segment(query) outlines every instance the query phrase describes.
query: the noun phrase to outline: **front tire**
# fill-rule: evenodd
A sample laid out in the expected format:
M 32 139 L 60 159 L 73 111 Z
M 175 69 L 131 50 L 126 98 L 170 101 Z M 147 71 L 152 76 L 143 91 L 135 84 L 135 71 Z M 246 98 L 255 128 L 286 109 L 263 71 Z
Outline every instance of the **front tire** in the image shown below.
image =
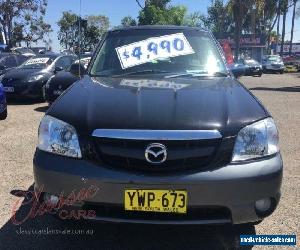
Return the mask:
M 5 120 L 7 117 L 7 109 L 6 109 L 1 113 L 0 114 L 0 120 Z

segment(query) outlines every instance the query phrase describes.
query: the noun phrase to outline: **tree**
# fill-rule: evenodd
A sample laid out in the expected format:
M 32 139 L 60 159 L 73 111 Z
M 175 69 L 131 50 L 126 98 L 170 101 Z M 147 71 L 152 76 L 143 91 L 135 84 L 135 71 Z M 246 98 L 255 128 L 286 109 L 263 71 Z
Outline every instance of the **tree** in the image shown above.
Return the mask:
M 280 56 L 283 56 L 283 50 L 285 39 L 286 20 L 286 16 L 288 11 L 289 6 L 288 5 L 288 0 L 282 0 L 282 4 L 281 6 L 283 7 L 281 7 L 283 14 L 282 31 L 281 37 L 282 37 L 281 41 Z
M 76 30 L 78 34 L 78 28 L 77 24 L 78 16 L 70 11 L 64 11 L 63 14 L 62 18 L 57 22 L 58 26 L 59 26 L 58 39 L 59 40 L 61 45 L 63 45 L 65 49 L 69 49 L 74 46 L 77 40 L 76 32 Z
M 293 10 L 292 21 L 291 32 L 291 36 L 289 49 L 289 53 L 291 56 L 292 52 L 292 46 L 293 40 L 294 30 L 294 26 L 296 14 L 296 7 L 298 0 L 293 0 Z
M 107 16 L 103 15 L 90 15 L 86 17 L 87 22 L 88 26 L 92 26 L 96 27 L 99 31 L 100 36 L 109 29 L 110 24 L 109 19 Z
M 194 12 L 189 15 L 185 17 L 184 21 L 184 25 L 194 27 L 204 27 L 206 22 L 206 17 L 202 14 L 199 12 Z
M 124 16 L 126 17 L 122 18 L 121 23 L 121 25 L 126 27 L 129 26 L 135 26 L 137 25 L 137 21 L 133 18 L 130 16 Z
M 232 14 L 234 22 L 234 38 L 236 47 L 235 52 L 236 59 L 238 57 L 240 45 L 240 39 L 242 32 L 242 28 L 250 9 L 252 8 L 253 4 L 253 2 L 249 0 L 250 1 L 236 0 L 230 0 L 228 4 L 229 10 Z
M 145 6 L 140 12 L 138 18 L 139 25 L 153 25 L 157 24 L 164 25 L 181 25 L 184 23 L 184 19 L 186 12 L 186 7 L 182 6 L 170 6 L 166 5 L 171 1 L 169 0 L 149 0 L 145 2 Z
M 24 38 L 26 36 L 20 35 L 20 27 L 23 27 L 23 29 L 31 29 L 32 34 L 36 35 L 35 34 L 37 31 L 35 25 L 24 18 L 29 15 L 34 19 L 40 21 L 43 16 L 45 15 L 47 3 L 47 0 L 2 0 L 0 3 L 0 22 L 2 30 L 4 34 L 4 37 L 10 47 L 15 45 L 16 43 L 21 41 L 16 39 Z M 47 24 L 47 29 L 43 30 L 39 30 L 40 35 L 34 38 L 36 41 L 41 40 L 45 33 L 49 32 L 52 28 Z M 14 31 L 18 32 L 18 34 L 14 36 Z M 45 22 L 42 23 L 46 26 Z
M 109 26 L 109 21 L 108 17 L 102 15 L 94 16 L 96 15 L 87 16 L 83 18 L 69 11 L 67 12 L 63 12 L 63 15 L 59 21 L 58 20 L 58 25 L 60 29 L 58 33 L 58 38 L 61 45 L 65 47 L 65 49 L 72 49 L 77 51 L 78 53 L 80 49 L 87 51 L 93 50 L 100 40 L 101 36 L 108 30 Z M 80 39 L 80 44 L 78 43 Z
M 214 0 L 216 1 L 212 1 L 212 5 L 207 8 L 207 12 L 208 14 L 206 18 L 205 24 L 217 37 L 221 37 L 225 34 L 226 34 L 230 33 L 232 29 L 233 19 L 231 14 L 228 10 L 228 6 L 225 4 L 223 0 Z
M 51 31 L 52 33 L 51 25 L 47 24 L 44 20 L 42 16 L 37 16 L 39 17 L 28 15 L 25 18 L 25 24 L 23 27 L 23 39 L 26 43 L 27 47 L 29 47 L 30 46 L 32 42 L 36 42 L 42 39 L 45 43 L 46 41 L 46 37 Z

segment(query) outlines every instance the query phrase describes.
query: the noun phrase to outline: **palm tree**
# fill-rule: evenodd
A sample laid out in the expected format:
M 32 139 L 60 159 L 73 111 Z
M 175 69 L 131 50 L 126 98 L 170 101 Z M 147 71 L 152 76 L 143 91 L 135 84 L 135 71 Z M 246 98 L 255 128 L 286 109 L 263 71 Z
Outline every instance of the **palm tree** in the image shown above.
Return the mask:
M 286 21 L 286 17 L 288 10 L 289 6 L 288 5 L 288 0 L 283 0 L 282 3 L 283 18 L 282 29 L 282 36 L 280 52 L 280 56 L 283 56 L 283 51 L 285 36 Z
M 291 32 L 291 36 L 289 49 L 289 53 L 291 56 L 292 52 L 292 48 L 294 28 L 294 24 L 296 13 L 296 5 L 298 1 L 299 0 L 293 0 L 293 10 L 292 23 Z
M 246 17 L 249 11 L 252 7 L 254 2 L 253 1 L 235 0 L 229 0 L 228 5 L 228 9 L 230 13 L 232 13 L 234 21 L 235 27 L 234 31 L 235 49 L 235 57 L 237 58 L 239 53 L 240 45 L 240 39 L 242 32 L 242 28 Z
M 276 41 L 276 45 L 275 50 L 277 55 L 277 48 L 279 43 L 280 31 L 280 25 L 281 9 L 281 0 L 278 1 L 277 12 L 278 17 L 277 24 L 277 30 L 276 35 L 277 33 Z

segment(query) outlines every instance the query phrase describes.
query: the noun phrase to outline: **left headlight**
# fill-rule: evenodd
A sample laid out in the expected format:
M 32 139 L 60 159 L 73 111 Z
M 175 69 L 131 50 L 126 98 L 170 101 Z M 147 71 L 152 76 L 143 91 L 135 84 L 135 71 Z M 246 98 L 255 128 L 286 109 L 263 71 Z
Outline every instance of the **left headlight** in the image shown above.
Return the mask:
M 278 135 L 278 131 L 274 122 L 272 118 L 266 118 L 266 119 L 259 121 L 247 126 L 240 130 L 236 139 L 234 148 L 233 153 L 232 162 L 247 160 L 266 156 L 275 154 L 275 153 L 279 152 L 279 148 L 278 144 L 279 140 Z
M 38 148 L 41 150 L 52 153 L 72 157 L 77 158 L 81 158 L 82 156 L 79 144 L 78 136 L 74 127 L 67 123 L 55 118 L 48 115 L 45 115 L 40 124 L 39 129 L 39 141 Z
M 35 75 L 33 76 L 32 76 L 28 78 L 28 82 L 32 82 L 37 81 L 43 78 L 45 76 L 43 75 Z

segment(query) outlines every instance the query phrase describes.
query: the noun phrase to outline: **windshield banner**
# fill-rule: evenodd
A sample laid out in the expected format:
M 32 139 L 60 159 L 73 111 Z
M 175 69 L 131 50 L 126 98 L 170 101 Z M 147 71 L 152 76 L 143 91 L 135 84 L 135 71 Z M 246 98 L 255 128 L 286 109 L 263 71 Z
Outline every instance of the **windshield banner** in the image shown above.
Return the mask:
M 41 58 L 33 58 L 28 60 L 25 64 L 25 65 L 38 64 L 46 64 L 48 62 L 49 58 L 45 57 Z
M 157 37 L 148 38 L 148 39 L 115 48 L 122 68 L 124 69 L 138 65 L 147 63 L 162 58 L 168 58 L 173 57 L 195 53 L 193 49 L 186 38 L 183 33 L 175 33 L 177 34 L 168 35 Z

